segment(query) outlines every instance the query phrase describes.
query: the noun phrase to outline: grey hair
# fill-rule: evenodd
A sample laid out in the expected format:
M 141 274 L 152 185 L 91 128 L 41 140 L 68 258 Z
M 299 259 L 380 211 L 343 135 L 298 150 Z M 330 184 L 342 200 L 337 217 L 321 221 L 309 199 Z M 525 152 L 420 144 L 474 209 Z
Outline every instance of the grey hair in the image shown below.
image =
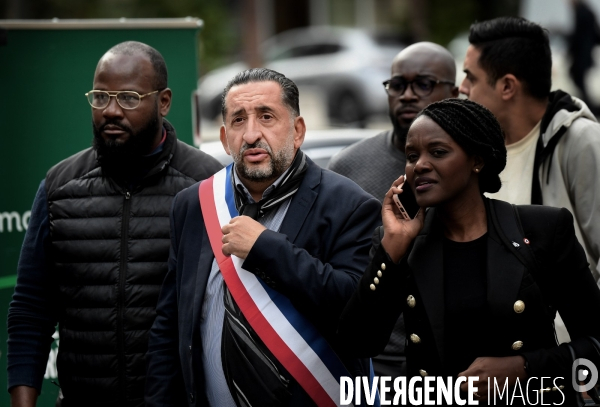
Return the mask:
M 300 116 L 299 101 L 299 92 L 295 83 L 284 75 L 275 71 L 265 68 L 252 68 L 238 73 L 235 77 L 230 80 L 224 89 L 221 101 L 221 112 L 224 121 L 226 114 L 226 98 L 228 93 L 232 87 L 253 82 L 265 82 L 272 81 L 278 83 L 282 90 L 282 101 L 289 109 L 293 117 Z

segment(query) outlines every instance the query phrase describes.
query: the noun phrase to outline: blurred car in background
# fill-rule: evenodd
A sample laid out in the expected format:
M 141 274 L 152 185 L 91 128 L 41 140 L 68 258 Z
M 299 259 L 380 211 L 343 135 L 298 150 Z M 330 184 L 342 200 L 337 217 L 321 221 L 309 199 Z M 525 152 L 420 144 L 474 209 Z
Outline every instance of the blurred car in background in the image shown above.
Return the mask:
M 337 126 L 352 127 L 364 127 L 366 121 L 371 115 L 387 114 L 387 100 L 381 83 L 389 77 L 392 58 L 405 47 L 396 35 L 374 34 L 359 29 L 334 27 L 309 27 L 287 31 L 269 39 L 262 45 L 261 50 L 264 66 L 281 73 L 293 80 L 300 88 L 307 86 L 318 90 L 324 97 L 330 123 Z M 199 110 L 202 117 L 211 120 L 221 113 L 221 94 L 228 81 L 247 67 L 244 63 L 239 62 L 210 72 L 199 80 L 198 93 Z
M 325 169 L 332 156 L 346 147 L 360 140 L 376 135 L 379 131 L 374 129 L 333 129 L 329 130 L 317 130 L 307 131 L 304 142 L 301 148 L 314 162 Z M 226 166 L 232 162 L 232 158 L 224 150 L 221 141 L 212 141 L 208 142 L 204 142 L 200 145 L 200 149 L 213 157 Z

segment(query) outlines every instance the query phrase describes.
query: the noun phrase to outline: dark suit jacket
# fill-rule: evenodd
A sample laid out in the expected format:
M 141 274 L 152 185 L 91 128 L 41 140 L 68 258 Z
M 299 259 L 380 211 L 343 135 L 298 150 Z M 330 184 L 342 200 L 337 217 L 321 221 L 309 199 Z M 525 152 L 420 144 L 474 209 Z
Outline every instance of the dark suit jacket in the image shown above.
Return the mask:
M 367 265 L 373 230 L 380 224 L 380 203 L 347 178 L 320 168 L 308 158 L 309 166 L 298 191 L 293 197 L 279 232 L 267 230 L 261 234 L 243 264 L 244 268 L 259 275 L 264 281 L 289 298 L 299 312 L 306 316 L 336 350 L 335 331 L 339 317 Z M 184 404 L 203 406 L 207 404 L 205 393 L 200 332 L 200 318 L 206 285 L 210 273 L 213 256 L 204 225 L 198 197 L 198 183 L 176 195 L 171 216 L 171 237 L 172 241 L 168 273 L 164 281 L 157 309 L 157 317 L 150 334 L 147 362 L 146 402 L 148 406 L 168 406 Z M 366 375 L 364 362 L 340 355 L 351 374 Z M 292 400 L 302 400 L 307 395 L 298 387 L 297 394 L 292 394 Z
M 547 309 L 549 305 L 558 310 L 570 334 L 577 357 L 585 357 L 599 364 L 599 358 L 590 341 L 584 336 L 600 337 L 600 324 L 596 321 L 600 311 L 600 292 L 590 272 L 585 254 L 575 235 L 572 216 L 568 210 L 541 206 L 517 206 L 522 225 L 538 264 L 537 270 L 528 270 L 502 242 L 489 214 L 490 200 L 486 200 L 488 219 L 487 260 L 487 303 L 494 319 L 490 336 L 497 354 L 484 356 L 502 356 L 523 355 L 528 361 L 529 377 L 565 377 L 565 387 L 570 388 L 572 358 L 568 349 L 556 345 L 551 314 Z M 345 345 L 359 356 L 375 356 L 385 347 L 394 324 L 400 313 L 404 313 L 407 330 L 407 359 L 408 375 L 440 375 L 444 365 L 444 279 L 442 249 L 444 235 L 434 207 L 427 212 L 424 228 L 416 238 L 410 251 L 395 265 L 380 244 L 383 228 L 378 229 L 373 237 L 372 260 L 340 319 L 339 335 L 348 339 Z M 518 299 L 524 302 L 525 310 L 519 314 L 515 310 L 515 303 Z M 379 270 L 381 275 L 374 291 L 370 287 Z M 413 308 L 408 305 L 408 296 L 414 297 Z M 513 344 L 522 341 L 522 347 L 515 350 Z M 500 225 L 508 220 L 498 219 Z M 544 385 L 552 385 L 548 379 Z M 464 338 L 467 345 L 470 338 Z

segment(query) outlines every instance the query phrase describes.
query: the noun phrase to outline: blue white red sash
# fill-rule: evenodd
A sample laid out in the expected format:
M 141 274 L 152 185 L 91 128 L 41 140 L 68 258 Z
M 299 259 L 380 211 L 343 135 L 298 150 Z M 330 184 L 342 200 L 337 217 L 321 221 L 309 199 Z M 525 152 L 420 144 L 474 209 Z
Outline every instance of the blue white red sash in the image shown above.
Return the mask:
M 226 284 L 238 306 L 249 323 L 270 351 L 302 387 L 318 406 L 338 406 L 340 401 L 340 376 L 351 376 L 321 334 L 293 306 L 288 298 L 267 286 L 260 278 L 242 268 L 243 260 L 235 256 L 225 256 L 222 252 L 222 227 L 238 214 L 234 201 L 231 179 L 232 164 L 211 177 L 202 182 L 199 189 L 200 205 L 212 249 Z

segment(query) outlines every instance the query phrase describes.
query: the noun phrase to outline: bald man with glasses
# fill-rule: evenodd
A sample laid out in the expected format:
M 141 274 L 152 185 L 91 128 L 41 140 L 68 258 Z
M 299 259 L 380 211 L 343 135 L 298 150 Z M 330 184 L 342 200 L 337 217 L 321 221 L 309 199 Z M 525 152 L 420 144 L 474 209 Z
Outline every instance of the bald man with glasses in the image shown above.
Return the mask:
M 381 201 L 392 182 L 404 173 L 405 160 L 404 149 L 408 129 L 417 113 L 431 103 L 447 98 L 458 96 L 458 89 L 455 85 L 456 66 L 452 55 L 442 46 L 428 42 L 420 42 L 405 48 L 392 61 L 391 78 L 383 82 L 383 89 L 388 95 L 389 116 L 394 128 L 350 146 L 334 156 L 329 163 L 329 169 L 341 174 L 355 181 L 365 190 Z
M 36 195 L 19 262 L 17 282 L 8 315 L 8 383 L 12 406 L 35 406 L 40 391 L 55 327 L 59 329 L 58 380 L 62 393 L 61 406 L 144 406 L 145 358 L 149 330 L 153 322 L 160 286 L 166 273 L 170 242 L 169 209 L 176 193 L 220 170 L 222 166 L 210 156 L 178 140 L 173 126 L 164 118 L 170 110 L 172 93 L 168 87 L 166 62 L 156 49 L 140 42 L 125 42 L 112 47 L 100 60 L 95 71 L 92 90 L 85 94 L 92 114 L 93 146 L 62 161 L 49 170 Z
M 456 64 L 450 52 L 440 45 L 428 42 L 420 42 L 405 48 L 393 60 L 391 70 L 391 78 L 383 82 L 383 87 L 388 96 L 389 116 L 394 128 L 354 144 L 341 151 L 331 159 L 328 168 L 353 180 L 366 191 L 381 201 L 392 183 L 405 172 L 406 157 L 404 153 L 407 132 L 416 115 L 429 104 L 444 99 L 458 96 L 458 89 L 455 84 L 456 76 Z M 406 374 L 404 351 L 405 333 L 402 315 L 397 323 L 387 346 L 382 354 L 373 359 L 376 375 L 398 377 Z M 403 201 L 411 195 L 410 188 L 404 188 Z

